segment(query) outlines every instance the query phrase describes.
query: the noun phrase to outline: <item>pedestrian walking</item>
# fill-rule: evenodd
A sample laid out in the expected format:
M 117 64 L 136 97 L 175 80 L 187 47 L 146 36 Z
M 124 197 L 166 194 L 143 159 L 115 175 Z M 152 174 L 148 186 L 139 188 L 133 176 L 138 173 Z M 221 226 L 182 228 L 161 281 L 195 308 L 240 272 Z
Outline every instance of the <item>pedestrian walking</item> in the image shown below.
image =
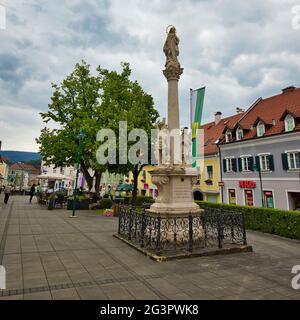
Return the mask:
M 32 199 L 35 194 L 35 189 L 36 185 L 34 184 L 33 184 L 30 190 L 30 196 L 29 203 L 33 202 L 32 201 Z
M 7 204 L 7 203 L 12 191 L 12 189 L 11 185 L 7 185 L 5 188 L 4 193 L 5 191 L 4 203 Z

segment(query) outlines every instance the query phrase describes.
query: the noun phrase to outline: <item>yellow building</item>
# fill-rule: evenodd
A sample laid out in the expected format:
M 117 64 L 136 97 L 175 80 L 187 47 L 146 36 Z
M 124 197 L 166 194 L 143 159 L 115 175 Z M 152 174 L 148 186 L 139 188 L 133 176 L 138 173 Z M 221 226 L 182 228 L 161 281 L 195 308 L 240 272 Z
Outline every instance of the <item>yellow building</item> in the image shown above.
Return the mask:
M 9 167 L 7 161 L 5 159 L 1 158 L 0 159 L 0 187 L 4 185 L 6 185 L 7 181 Z
M 138 178 L 138 195 L 141 195 L 150 196 L 154 198 L 157 196 L 157 188 L 153 183 L 152 185 L 151 176 L 149 172 L 149 171 L 154 169 L 154 166 L 150 165 L 146 165 L 141 171 Z M 129 177 L 129 183 L 133 182 L 133 176 L 132 172 L 130 172 Z
M 218 184 L 220 180 L 219 158 L 217 154 L 213 154 L 204 157 L 203 165 L 203 169 L 202 169 L 200 181 L 193 187 L 194 197 L 195 200 L 202 200 L 212 202 L 222 202 L 221 195 L 221 189 Z

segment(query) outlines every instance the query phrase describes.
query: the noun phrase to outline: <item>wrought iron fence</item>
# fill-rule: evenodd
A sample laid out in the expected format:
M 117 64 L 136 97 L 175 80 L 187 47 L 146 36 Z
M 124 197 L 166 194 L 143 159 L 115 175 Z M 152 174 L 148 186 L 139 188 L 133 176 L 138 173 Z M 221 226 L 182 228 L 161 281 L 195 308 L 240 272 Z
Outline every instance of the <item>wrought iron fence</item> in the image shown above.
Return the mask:
M 192 214 L 173 217 L 168 217 L 149 214 L 143 207 L 123 206 L 120 208 L 118 232 L 122 237 L 135 244 L 154 252 L 159 256 L 164 252 L 175 252 L 179 250 L 186 250 L 191 252 L 197 249 L 208 248 L 223 248 L 229 245 L 247 245 L 245 226 L 244 214 L 233 211 L 228 211 L 217 209 L 206 209 L 203 213 L 195 215 Z

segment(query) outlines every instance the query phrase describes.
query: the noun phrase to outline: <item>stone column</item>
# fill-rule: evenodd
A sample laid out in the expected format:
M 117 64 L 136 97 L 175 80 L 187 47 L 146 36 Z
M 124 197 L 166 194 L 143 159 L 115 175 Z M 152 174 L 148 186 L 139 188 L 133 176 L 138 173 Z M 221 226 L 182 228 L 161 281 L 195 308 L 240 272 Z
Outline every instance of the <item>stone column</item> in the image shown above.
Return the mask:
M 170 131 L 174 129 L 180 129 L 179 112 L 178 84 L 180 76 L 183 72 L 183 68 L 181 68 L 179 64 L 169 64 L 163 72 L 168 82 L 168 122 L 167 120 L 168 126 L 168 130 Z M 170 163 L 174 165 L 174 139 L 172 138 L 170 142 Z

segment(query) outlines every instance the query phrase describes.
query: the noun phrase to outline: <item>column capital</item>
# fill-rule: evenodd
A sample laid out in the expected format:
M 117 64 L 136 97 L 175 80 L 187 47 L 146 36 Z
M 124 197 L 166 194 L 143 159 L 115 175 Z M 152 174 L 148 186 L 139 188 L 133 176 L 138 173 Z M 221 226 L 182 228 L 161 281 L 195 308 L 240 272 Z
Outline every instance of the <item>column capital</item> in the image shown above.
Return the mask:
M 163 71 L 164 76 L 166 77 L 167 81 L 174 80 L 179 80 L 180 76 L 183 72 L 183 68 L 180 67 L 180 64 L 169 64 Z

